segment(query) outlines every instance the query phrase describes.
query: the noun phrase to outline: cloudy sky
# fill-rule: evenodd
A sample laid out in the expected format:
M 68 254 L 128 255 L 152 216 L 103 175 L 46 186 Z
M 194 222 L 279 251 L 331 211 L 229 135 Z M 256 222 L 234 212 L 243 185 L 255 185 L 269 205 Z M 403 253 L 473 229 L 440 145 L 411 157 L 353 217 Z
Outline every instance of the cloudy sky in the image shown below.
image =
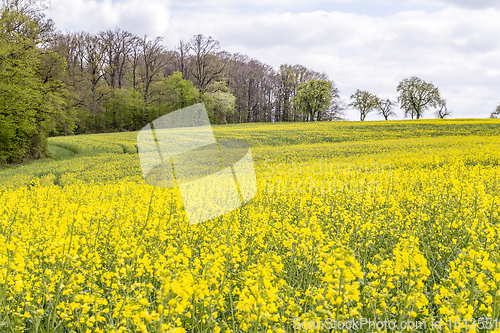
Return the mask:
M 300 64 L 319 72 L 326 72 L 336 83 L 344 100 L 348 102 L 350 96 L 356 89 L 367 90 L 383 98 L 397 99 L 396 86 L 401 79 L 418 76 L 438 87 L 454 118 L 486 118 L 500 102 L 500 0 L 312 0 L 306 1 L 268 0 L 106 0 L 52 0 L 48 14 L 62 31 L 83 30 L 93 32 L 116 27 L 141 35 L 162 36 L 166 47 L 172 49 L 179 40 L 189 40 L 195 33 L 211 36 L 220 42 L 222 49 L 234 53 L 242 53 L 278 68 L 280 64 Z M 355 110 L 350 110 L 347 117 L 352 120 L 359 119 Z M 371 114 L 366 120 L 376 120 L 381 118 Z M 434 117 L 433 112 L 426 112 L 425 119 Z M 398 119 L 403 119 L 403 112 L 397 109 Z

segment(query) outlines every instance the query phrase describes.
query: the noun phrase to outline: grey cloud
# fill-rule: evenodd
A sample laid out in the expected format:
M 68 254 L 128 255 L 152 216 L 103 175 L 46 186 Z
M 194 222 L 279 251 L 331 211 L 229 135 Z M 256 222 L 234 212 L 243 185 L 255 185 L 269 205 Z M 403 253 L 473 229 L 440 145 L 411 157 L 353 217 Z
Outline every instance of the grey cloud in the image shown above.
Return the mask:
M 495 0 L 439 0 L 444 3 L 462 7 L 469 8 L 476 8 L 480 9 L 489 8 L 500 8 L 500 5 L 499 1 Z

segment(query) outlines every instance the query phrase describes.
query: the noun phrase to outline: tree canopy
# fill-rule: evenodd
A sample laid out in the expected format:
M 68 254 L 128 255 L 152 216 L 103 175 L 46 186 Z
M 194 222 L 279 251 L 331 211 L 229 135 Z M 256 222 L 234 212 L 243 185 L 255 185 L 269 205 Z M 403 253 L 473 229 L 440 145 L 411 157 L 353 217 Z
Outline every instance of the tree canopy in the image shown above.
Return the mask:
M 297 109 L 308 115 L 308 120 L 311 121 L 317 120 L 318 113 L 322 112 L 326 112 L 331 103 L 332 97 L 331 89 L 332 87 L 332 83 L 325 80 L 315 79 L 299 84 L 296 95 L 293 99 L 293 102 Z
M 376 95 L 372 94 L 367 91 L 362 91 L 358 88 L 355 93 L 349 98 L 353 101 L 347 106 L 353 107 L 359 110 L 360 114 L 360 121 L 364 121 L 367 115 L 375 109 L 378 105 L 378 99 Z
M 412 119 L 421 119 L 425 111 L 432 107 L 438 108 L 442 103 L 441 97 L 438 88 L 431 83 L 425 81 L 418 77 L 412 76 L 414 77 L 404 79 L 398 83 L 397 90 L 399 93 L 398 99 L 401 109 L 403 109 L 405 118 L 411 116 Z
M 18 162 L 29 159 L 39 158 L 47 154 L 47 136 L 58 127 L 64 127 L 67 131 L 72 131 L 72 124 L 64 112 L 65 90 L 61 80 L 65 65 L 64 59 L 50 51 L 41 49 L 39 45 L 45 41 L 50 24 L 40 19 L 40 17 L 29 11 L 29 7 L 19 9 L 16 3 L 8 3 L 1 9 L 0 16 L 0 164 Z

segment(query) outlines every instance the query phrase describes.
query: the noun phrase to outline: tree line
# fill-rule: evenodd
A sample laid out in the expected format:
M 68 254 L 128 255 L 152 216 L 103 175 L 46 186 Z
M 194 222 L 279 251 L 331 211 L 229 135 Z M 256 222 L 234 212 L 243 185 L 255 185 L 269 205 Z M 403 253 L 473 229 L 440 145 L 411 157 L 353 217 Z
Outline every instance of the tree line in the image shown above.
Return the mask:
M 94 34 L 87 32 L 62 32 L 29 0 L 4 0 L 1 7 L 0 28 L 0 164 L 13 163 L 46 156 L 47 136 L 118 131 L 134 131 L 160 116 L 195 103 L 205 103 L 211 122 L 215 124 L 253 122 L 291 122 L 341 119 L 345 108 L 336 85 L 326 74 L 317 72 L 300 65 L 281 65 L 277 71 L 269 65 L 241 54 L 231 54 L 221 49 L 218 40 L 198 34 L 186 41 L 181 41 L 171 49 L 166 48 L 161 37 L 152 38 L 137 35 L 119 28 L 105 30 Z
M 153 119 L 172 111 L 199 102 L 204 102 L 212 122 L 216 124 L 229 123 L 331 120 L 341 118 L 343 107 L 336 84 L 323 73 L 316 72 L 300 65 L 282 65 L 277 71 L 267 64 L 240 54 L 231 54 L 221 50 L 218 40 L 198 34 L 187 41 L 180 41 L 171 51 L 163 46 L 161 37 L 151 39 L 146 36 L 141 37 L 117 28 L 93 34 L 85 32 L 56 33 L 49 48 L 66 60 L 66 69 L 61 78 L 70 93 L 67 105 L 68 111 L 75 115 L 76 132 L 81 133 L 124 130 L 137 130 Z M 327 103 L 319 110 L 312 113 L 293 103 L 300 85 L 313 79 L 323 81 L 328 87 Z
M 347 105 L 358 110 L 360 114 L 360 121 L 364 121 L 367 115 L 372 112 L 376 112 L 387 120 L 391 117 L 397 115 L 392 109 L 399 103 L 400 108 L 404 111 L 404 118 L 421 119 L 426 111 L 434 107 L 437 118 L 444 119 L 452 114 L 447 107 L 446 100 L 442 98 L 438 88 L 431 83 L 425 81 L 418 77 L 414 76 L 400 81 L 396 89 L 399 94 L 396 102 L 389 99 L 382 99 L 376 95 L 366 91 L 357 90 L 351 97 L 352 102 Z

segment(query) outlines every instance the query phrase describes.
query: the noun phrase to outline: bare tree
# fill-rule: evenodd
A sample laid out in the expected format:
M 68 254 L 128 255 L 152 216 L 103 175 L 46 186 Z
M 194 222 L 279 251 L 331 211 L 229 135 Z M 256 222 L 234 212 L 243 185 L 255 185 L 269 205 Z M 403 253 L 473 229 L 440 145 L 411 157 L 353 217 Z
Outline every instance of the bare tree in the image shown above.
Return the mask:
M 490 118 L 494 118 L 495 119 L 500 117 L 500 105 L 498 105 L 494 111 L 490 114 Z
M 117 72 L 116 59 L 118 56 L 115 52 L 115 46 L 114 48 L 115 40 L 115 34 L 113 30 L 109 29 L 101 32 L 100 31 L 98 35 L 102 44 L 103 51 L 104 73 L 105 71 L 104 78 L 110 87 L 115 88 L 116 84 L 116 74 Z
M 445 99 L 441 99 L 440 106 L 436 113 L 438 118 L 443 119 L 449 116 L 451 116 L 451 112 L 448 110 L 446 101 Z
M 236 53 L 231 58 L 221 75 L 221 79 L 225 81 L 231 92 L 236 98 L 235 112 L 227 117 L 229 122 L 254 122 L 267 121 L 271 122 L 273 120 L 275 89 L 276 89 L 276 71 L 269 65 L 247 56 Z
M 223 74 L 227 84 L 236 97 L 235 110 L 236 111 L 233 116 L 233 122 L 240 123 L 245 121 L 244 117 L 248 109 L 248 99 L 247 78 L 249 69 L 247 65 L 250 60 L 248 56 L 236 53 L 232 55 L 232 58 L 224 70 Z
M 346 107 L 345 103 L 340 99 L 340 93 L 338 88 L 333 80 L 329 80 L 326 75 L 328 81 L 331 83 L 330 93 L 331 97 L 330 103 L 328 109 L 324 112 L 318 112 L 317 117 L 317 121 L 337 121 L 344 120 L 346 115 L 345 111 Z
M 65 83 L 69 93 L 66 105 L 67 109 L 70 110 L 76 108 L 85 108 L 88 97 L 91 95 L 89 88 L 90 84 L 86 70 L 85 60 L 84 59 L 85 55 L 84 44 L 85 34 L 81 32 L 73 32 L 69 33 L 58 33 L 51 42 L 49 49 L 66 59 L 66 69 L 61 81 Z
M 91 113 L 95 116 L 97 112 L 96 107 L 96 89 L 99 82 L 105 75 L 104 69 L 103 48 L 103 44 L 98 36 L 87 33 L 84 34 L 83 45 L 84 53 L 83 57 L 85 61 L 85 66 L 86 70 L 90 77 L 91 87 L 90 85 L 92 99 L 91 104 Z
M 346 108 L 347 108 L 344 102 L 339 98 L 334 97 L 328 109 L 324 114 L 322 113 L 318 114 L 318 121 L 342 121 L 346 120 Z
M 394 116 L 396 116 L 396 114 L 393 110 L 393 108 L 396 104 L 396 102 L 389 99 L 387 99 L 383 100 L 377 97 L 376 100 L 377 107 L 378 111 L 378 114 L 383 116 L 386 121 L 387 121 L 389 117 Z
M 273 118 L 274 106 L 274 99 L 276 87 L 277 78 L 277 74 L 273 67 L 267 64 L 263 64 L 264 75 L 262 79 L 262 83 L 261 85 L 263 92 L 263 108 L 264 112 L 261 119 L 258 121 L 272 122 Z
M 291 65 L 285 64 L 280 66 L 280 69 L 278 75 L 278 82 L 276 91 L 275 102 L 276 111 L 275 116 L 275 122 L 284 121 L 292 121 L 297 119 L 294 119 L 291 99 L 296 95 L 296 91 L 298 84 L 297 74 Z
M 226 52 L 219 52 L 220 47 L 219 42 L 210 37 L 205 37 L 200 34 L 194 36 L 189 43 L 189 49 L 193 54 L 191 60 L 193 64 L 190 69 L 190 74 L 191 74 L 195 85 L 202 93 L 206 91 L 208 85 L 214 81 L 223 71 L 227 64 L 231 56 Z
M 141 54 L 144 65 L 145 72 L 144 79 L 144 99 L 146 103 L 149 103 L 150 93 L 150 88 L 151 84 L 156 76 L 160 73 L 162 67 L 170 60 L 167 55 L 164 47 L 161 43 L 163 38 L 158 37 L 154 40 L 148 40 L 146 35 L 140 42 Z
M 125 67 L 127 56 L 131 48 L 131 44 L 132 34 L 118 28 L 113 31 L 110 29 L 100 32 L 99 36 L 103 45 L 105 68 L 105 78 L 109 86 L 113 88 L 122 88 L 122 82 L 125 72 Z
M 190 47 L 189 43 L 181 40 L 178 45 L 176 49 L 176 59 L 178 63 L 179 69 L 179 70 L 182 74 L 183 78 L 187 80 L 189 72 L 188 66 L 189 62 L 189 55 Z
M 130 49 L 127 58 L 130 63 L 132 66 L 132 86 L 134 90 L 137 90 L 137 73 L 141 56 L 141 47 L 140 49 L 141 39 L 137 36 L 133 35 L 130 40 Z
M 244 90 L 241 102 L 245 102 L 240 104 L 245 105 L 246 113 L 244 118 L 246 122 L 254 122 L 259 120 L 259 116 L 270 105 L 266 105 L 264 101 L 264 92 L 263 81 L 269 72 L 269 68 L 257 60 L 247 58 L 245 64 L 246 69 L 241 90 Z
M 132 42 L 134 37 L 132 33 L 124 31 L 118 29 L 116 32 L 117 35 L 115 47 L 116 49 L 116 53 L 119 55 L 116 60 L 116 64 L 118 73 L 117 72 L 118 78 L 118 88 L 123 88 L 123 80 L 125 76 L 127 68 L 126 67 L 128 56 L 131 51 L 133 45 Z

